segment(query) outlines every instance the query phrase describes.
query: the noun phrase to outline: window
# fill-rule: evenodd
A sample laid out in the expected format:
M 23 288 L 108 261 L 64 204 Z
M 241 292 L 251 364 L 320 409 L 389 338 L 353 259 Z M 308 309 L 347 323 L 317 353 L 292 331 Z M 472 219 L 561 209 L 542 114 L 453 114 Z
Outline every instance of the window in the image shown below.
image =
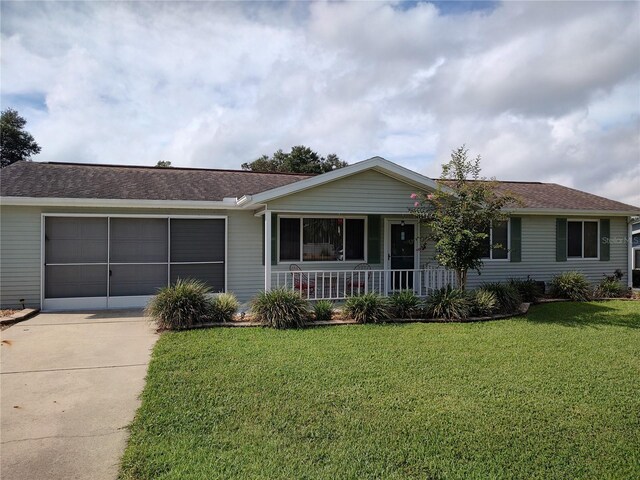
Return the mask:
M 494 222 L 491 225 L 485 232 L 488 236 L 484 241 L 482 259 L 504 260 L 508 259 L 509 239 L 509 220 Z
M 328 217 L 279 217 L 279 260 L 283 262 L 294 261 L 315 262 L 322 261 L 326 262 L 345 261 L 365 261 L 365 218 Z
M 581 221 L 569 220 L 567 223 L 567 258 L 598 258 L 598 237 L 599 223 L 597 220 L 593 221 Z
M 287 261 L 292 260 L 299 261 L 300 257 L 300 218 L 280 218 L 280 260 Z

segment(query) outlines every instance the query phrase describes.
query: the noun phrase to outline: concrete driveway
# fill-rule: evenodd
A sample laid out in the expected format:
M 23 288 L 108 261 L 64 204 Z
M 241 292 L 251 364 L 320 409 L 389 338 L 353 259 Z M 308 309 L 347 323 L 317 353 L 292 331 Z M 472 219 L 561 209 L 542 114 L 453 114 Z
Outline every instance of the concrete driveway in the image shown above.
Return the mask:
M 124 449 L 128 433 L 125 427 L 131 422 L 138 407 L 151 350 L 157 338 L 153 329 L 140 311 L 112 311 L 85 313 L 45 313 L 2 331 L 0 374 L 0 419 L 1 465 L 0 476 L 1 480 L 52 479 L 116 479 L 120 457 Z

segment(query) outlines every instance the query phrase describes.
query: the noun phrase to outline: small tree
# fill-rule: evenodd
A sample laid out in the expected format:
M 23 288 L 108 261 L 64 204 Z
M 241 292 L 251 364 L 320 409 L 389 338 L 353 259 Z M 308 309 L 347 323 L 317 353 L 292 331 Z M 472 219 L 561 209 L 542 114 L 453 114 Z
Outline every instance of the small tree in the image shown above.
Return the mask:
M 437 190 L 432 193 L 415 193 L 411 195 L 415 202 L 412 211 L 428 228 L 428 233 L 421 239 L 422 249 L 428 241 L 435 241 L 435 258 L 440 265 L 455 270 L 460 288 L 465 289 L 469 270 L 479 271 L 483 264 L 482 255 L 486 248 L 487 232 L 492 222 L 505 220 L 509 217 L 504 207 L 517 204 L 519 200 L 507 193 L 496 192 L 497 182 L 480 178 L 480 155 L 473 160 L 467 158 L 468 150 L 463 146 L 452 152 L 450 161 L 442 166 L 442 171 Z M 506 246 L 494 244 L 493 248 Z
M 155 166 L 155 167 L 160 168 L 172 168 L 172 162 L 170 161 L 163 160 L 159 160 Z
M 38 154 L 42 148 L 36 143 L 32 135 L 24 129 L 26 124 L 26 120 L 18 114 L 16 110 L 9 108 L 1 112 L 0 127 L 0 169 L 19 161 L 28 161 L 32 155 Z

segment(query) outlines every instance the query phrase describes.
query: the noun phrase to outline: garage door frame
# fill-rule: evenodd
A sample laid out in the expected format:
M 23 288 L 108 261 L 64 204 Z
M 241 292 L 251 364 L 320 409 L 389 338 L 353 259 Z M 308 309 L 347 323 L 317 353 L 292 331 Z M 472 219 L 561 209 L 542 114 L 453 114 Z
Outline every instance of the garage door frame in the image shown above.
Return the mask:
M 144 307 L 152 295 L 120 297 L 110 297 L 107 290 L 107 297 L 78 297 L 45 299 L 45 223 L 47 217 L 69 217 L 108 218 L 107 248 L 110 249 L 110 218 L 146 218 L 167 219 L 170 225 L 170 219 L 197 219 L 206 220 L 211 219 L 224 220 L 224 292 L 228 291 L 228 240 L 229 236 L 227 215 L 202 215 L 146 214 L 96 213 L 71 213 L 58 212 L 54 213 L 41 213 L 40 278 L 40 302 L 42 310 L 72 310 L 134 308 Z M 107 261 L 107 272 L 109 271 L 110 257 L 108 252 Z M 169 242 L 170 242 L 171 230 L 169 226 L 168 231 Z M 109 282 L 108 276 L 105 282 Z

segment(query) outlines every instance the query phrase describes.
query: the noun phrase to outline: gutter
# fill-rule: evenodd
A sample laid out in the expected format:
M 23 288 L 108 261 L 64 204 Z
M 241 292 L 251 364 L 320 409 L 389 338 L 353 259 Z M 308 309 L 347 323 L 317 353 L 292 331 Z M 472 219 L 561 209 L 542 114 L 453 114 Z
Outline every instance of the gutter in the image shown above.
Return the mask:
M 75 198 L 41 197 L 15 197 L 5 196 L 0 198 L 0 205 L 17 206 L 69 207 L 102 207 L 111 208 L 115 207 L 130 208 L 164 208 L 187 209 L 238 209 L 236 199 L 231 199 L 220 201 L 200 201 L 178 200 L 157 200 L 111 199 Z
M 519 208 L 511 209 L 505 208 L 504 211 L 516 214 L 541 215 L 553 215 L 596 216 L 602 216 L 606 217 L 617 216 L 625 216 L 623 217 L 634 216 L 640 214 L 640 211 L 628 211 L 606 210 L 595 210 L 573 209 L 551 209 L 529 208 Z
M 237 199 L 235 203 L 237 207 L 239 207 L 248 206 L 252 201 L 252 196 L 250 195 L 243 195 L 241 198 Z

